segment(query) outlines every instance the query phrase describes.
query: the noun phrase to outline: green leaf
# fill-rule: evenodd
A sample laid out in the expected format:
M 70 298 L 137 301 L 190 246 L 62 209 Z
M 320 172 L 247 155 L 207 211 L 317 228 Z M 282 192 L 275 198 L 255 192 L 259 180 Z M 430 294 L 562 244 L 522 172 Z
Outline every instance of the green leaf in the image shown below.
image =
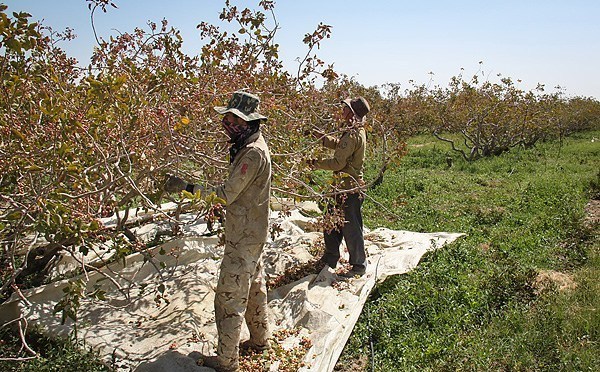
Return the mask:
M 75 163 L 72 163 L 68 165 L 66 169 L 68 171 L 66 172 L 74 173 L 78 173 L 79 171 L 79 165 Z
M 99 221 L 98 220 L 93 220 L 90 224 L 89 226 L 89 230 L 92 231 L 98 231 L 100 227 Z
M 29 165 L 24 167 L 26 171 L 31 172 L 36 172 L 41 171 L 45 168 L 43 168 L 37 165 Z
M 6 216 L 6 219 L 14 221 L 14 220 L 18 220 L 22 218 L 23 214 L 21 211 L 14 211 L 10 213 Z
M 17 40 L 13 38 L 8 38 L 10 39 L 6 40 L 5 44 L 8 49 L 13 51 L 17 53 L 21 53 L 22 49 L 21 43 Z
M 25 137 L 21 132 L 14 128 L 11 128 L 11 132 L 15 135 L 20 139 L 23 141 L 26 141 Z
M 106 292 L 101 290 L 96 293 L 96 298 L 100 300 L 105 301 L 107 299 L 106 296 Z

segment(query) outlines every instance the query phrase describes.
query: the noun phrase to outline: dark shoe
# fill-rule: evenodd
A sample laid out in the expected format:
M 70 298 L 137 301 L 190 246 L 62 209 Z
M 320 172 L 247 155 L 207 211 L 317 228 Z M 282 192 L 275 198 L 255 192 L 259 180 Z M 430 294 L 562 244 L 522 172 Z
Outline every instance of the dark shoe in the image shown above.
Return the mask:
M 210 356 L 208 357 L 204 357 L 199 360 L 197 364 L 206 367 L 211 368 L 218 372 L 235 372 L 239 371 L 238 367 L 237 365 L 225 366 L 222 364 L 218 356 Z
M 249 352 L 257 353 L 261 353 L 263 352 L 271 349 L 270 343 L 267 340 L 267 344 L 261 345 L 255 343 L 250 340 L 243 341 L 245 342 L 240 343 L 240 351 L 243 353 L 251 353 Z
M 352 269 L 344 273 L 340 274 L 341 277 L 347 278 L 351 278 L 360 277 L 364 275 L 366 271 L 367 270 L 363 267 L 360 268 L 354 267 Z
M 321 257 L 318 261 L 318 265 L 322 267 L 327 266 L 330 268 L 335 269 L 337 265 L 337 263 L 333 264 L 328 263 L 327 259 L 324 258 L 326 257 Z

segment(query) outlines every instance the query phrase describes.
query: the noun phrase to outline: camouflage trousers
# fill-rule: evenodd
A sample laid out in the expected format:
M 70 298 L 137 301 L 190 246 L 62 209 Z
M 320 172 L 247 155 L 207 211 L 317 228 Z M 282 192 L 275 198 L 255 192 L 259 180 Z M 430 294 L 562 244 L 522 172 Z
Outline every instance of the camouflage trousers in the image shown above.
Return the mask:
M 217 285 L 214 304 L 215 308 L 215 317 L 218 334 L 217 354 L 221 365 L 234 369 L 238 367 L 240 334 L 244 318 L 250 333 L 250 339 L 254 344 L 262 345 L 267 344 L 269 335 L 267 312 L 267 293 L 262 262 L 262 253 L 264 244 L 246 244 L 227 241 L 223 258 L 220 268 L 219 280 Z

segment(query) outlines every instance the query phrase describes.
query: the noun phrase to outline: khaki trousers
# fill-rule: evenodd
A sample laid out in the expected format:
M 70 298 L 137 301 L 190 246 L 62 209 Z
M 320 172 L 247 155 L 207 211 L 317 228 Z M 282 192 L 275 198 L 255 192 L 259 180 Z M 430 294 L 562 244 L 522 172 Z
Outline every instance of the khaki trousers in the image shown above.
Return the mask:
M 262 253 L 264 244 L 246 244 L 227 241 L 223 258 L 220 268 L 219 280 L 217 285 L 214 305 L 215 309 L 215 317 L 218 335 L 217 355 L 222 366 L 237 368 L 239 356 L 239 348 L 241 328 L 244 318 L 250 333 L 250 340 L 257 345 L 267 344 L 269 335 L 267 311 L 267 293 L 262 261 Z

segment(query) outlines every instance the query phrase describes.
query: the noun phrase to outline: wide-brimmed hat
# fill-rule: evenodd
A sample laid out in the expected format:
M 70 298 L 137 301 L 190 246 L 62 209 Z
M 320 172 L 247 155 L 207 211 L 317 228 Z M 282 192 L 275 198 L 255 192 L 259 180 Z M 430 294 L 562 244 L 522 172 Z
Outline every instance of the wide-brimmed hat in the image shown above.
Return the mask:
M 348 98 L 342 101 L 342 103 L 346 104 L 358 118 L 362 119 L 370 110 L 370 106 L 365 98 L 361 96 L 356 98 Z
M 265 120 L 268 118 L 256 112 L 258 111 L 260 101 L 259 97 L 250 93 L 241 91 L 234 92 L 226 107 L 219 106 L 213 108 L 220 114 L 225 114 L 230 112 L 248 122 L 255 120 Z

